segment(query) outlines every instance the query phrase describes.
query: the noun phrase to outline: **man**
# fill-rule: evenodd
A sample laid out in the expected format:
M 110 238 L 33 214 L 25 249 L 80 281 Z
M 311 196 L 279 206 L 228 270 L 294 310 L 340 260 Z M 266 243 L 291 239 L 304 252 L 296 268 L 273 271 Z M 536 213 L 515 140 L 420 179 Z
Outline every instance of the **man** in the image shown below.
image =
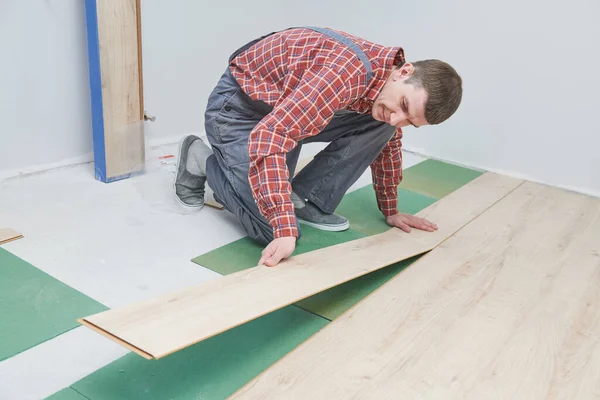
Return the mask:
M 462 80 L 452 67 L 441 61 L 434 60 L 406 63 L 403 48 L 382 46 L 337 30 L 301 26 L 270 34 L 252 41 L 236 51 L 229 59 L 229 65 L 209 97 L 205 117 L 205 126 L 210 148 L 196 136 L 188 136 L 181 142 L 177 173 L 174 185 L 177 198 L 182 205 L 191 209 L 201 209 L 204 205 L 205 183 L 213 189 L 216 200 L 233 213 L 251 238 L 265 246 L 259 264 L 273 266 L 292 255 L 300 233 L 299 222 L 325 230 L 338 231 L 349 228 L 348 220 L 334 212 L 349 187 L 370 167 L 378 206 L 389 225 L 407 231 L 413 228 L 432 231 L 438 227 L 430 221 L 397 212 L 397 189 L 402 177 L 401 139 L 403 127 L 442 123 L 453 114 L 461 102 Z M 325 142 L 331 143 L 293 178 L 302 143 Z

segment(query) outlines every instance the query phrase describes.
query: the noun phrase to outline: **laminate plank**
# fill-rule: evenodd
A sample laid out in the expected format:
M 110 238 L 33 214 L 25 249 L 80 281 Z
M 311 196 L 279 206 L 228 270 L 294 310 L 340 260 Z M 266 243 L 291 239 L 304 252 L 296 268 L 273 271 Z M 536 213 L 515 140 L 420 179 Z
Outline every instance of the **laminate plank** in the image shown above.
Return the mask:
M 18 232 L 17 232 L 10 228 L 4 228 L 0 229 L 0 244 L 4 244 L 15 240 L 23 238 L 24 236 Z
M 600 199 L 585 196 L 528 182 L 518 188 L 450 238 L 287 355 L 232 396 L 237 399 L 276 398 L 297 399 L 318 398 L 369 399 L 596 399 L 600 397 L 600 232 Z
M 90 89 L 92 108 L 92 121 L 94 144 L 95 174 L 97 179 L 106 182 L 122 179 L 141 172 L 145 162 L 144 115 L 140 5 L 139 0 L 101 1 L 95 0 L 86 0 L 86 12 L 90 77 Z
M 372 185 L 368 185 L 362 188 L 346 194 L 336 212 L 348 218 L 350 222 L 350 228 L 343 232 L 327 232 L 306 225 L 302 229 L 302 239 L 296 244 L 295 255 L 300 254 L 374 234 L 385 232 L 390 229 L 377 206 Z M 409 265 L 418 257 L 403 261 L 337 286 L 295 303 L 299 307 L 331 320 L 336 318 L 363 298 Z M 226 275 L 252 267 L 260 257 L 263 248 L 246 237 L 213 250 L 191 260 L 222 275 Z M 413 215 L 437 200 L 420 194 L 398 189 L 398 211 Z
M 397 229 L 390 229 L 383 233 L 347 242 L 291 257 L 274 268 L 257 266 L 192 287 L 116 309 L 86 317 L 84 321 L 95 326 L 119 343 L 126 343 L 155 358 L 160 358 L 266 314 L 363 275 L 431 250 L 520 185 L 523 181 L 495 174 L 485 174 L 462 188 L 418 213 L 438 224 L 439 229 L 434 232 L 414 230 L 409 234 Z
M 100 59 L 102 67 L 103 97 L 107 176 L 114 177 L 141 170 L 144 164 L 144 140 L 140 66 L 137 15 L 137 0 L 121 0 L 119 1 L 101 1 L 97 3 L 99 17 Z

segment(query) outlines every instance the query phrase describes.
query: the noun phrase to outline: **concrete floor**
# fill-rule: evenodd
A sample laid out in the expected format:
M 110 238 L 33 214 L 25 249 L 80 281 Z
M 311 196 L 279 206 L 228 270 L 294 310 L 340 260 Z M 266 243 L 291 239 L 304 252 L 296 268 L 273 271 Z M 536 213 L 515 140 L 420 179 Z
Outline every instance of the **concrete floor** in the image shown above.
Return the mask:
M 176 153 L 177 144 L 153 149 L 148 161 L 145 175 L 109 184 L 94 181 L 92 163 L 3 180 L 0 184 L 0 226 L 12 228 L 24 234 L 26 238 L 6 244 L 4 248 L 56 278 L 109 307 L 113 308 L 169 291 L 217 278 L 219 275 L 189 261 L 194 257 L 245 236 L 230 213 L 206 207 L 200 212 L 190 214 L 180 209 L 173 198 L 171 189 L 174 165 L 161 163 L 157 157 Z M 79 327 L 0 363 L 0 400 L 42 399 L 69 385 L 127 353 L 125 349 L 83 327 Z M 301 158 L 311 156 L 320 150 L 322 144 L 311 144 L 303 148 Z M 422 161 L 421 157 L 404 152 L 404 168 Z M 372 182 L 367 170 L 351 190 Z

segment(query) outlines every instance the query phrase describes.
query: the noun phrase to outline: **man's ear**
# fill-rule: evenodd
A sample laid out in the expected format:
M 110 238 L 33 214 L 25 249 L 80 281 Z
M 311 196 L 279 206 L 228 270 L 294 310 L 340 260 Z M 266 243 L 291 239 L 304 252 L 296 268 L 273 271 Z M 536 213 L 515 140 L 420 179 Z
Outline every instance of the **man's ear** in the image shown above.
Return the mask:
M 398 69 L 397 72 L 400 78 L 404 78 L 404 79 L 408 78 L 413 74 L 414 70 L 414 66 L 410 63 L 407 62 Z
M 391 80 L 393 81 L 397 81 L 409 78 L 412 75 L 414 71 L 414 67 L 411 63 L 406 63 L 400 67 L 397 66 L 393 68 L 392 72 L 391 73 Z

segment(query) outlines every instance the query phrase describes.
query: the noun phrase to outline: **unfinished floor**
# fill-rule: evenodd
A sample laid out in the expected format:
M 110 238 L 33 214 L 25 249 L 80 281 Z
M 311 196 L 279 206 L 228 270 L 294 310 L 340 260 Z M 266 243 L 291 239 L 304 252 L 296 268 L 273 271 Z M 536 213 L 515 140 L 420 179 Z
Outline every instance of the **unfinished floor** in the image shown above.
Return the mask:
M 430 251 L 306 297 L 294 297 L 300 301 L 268 313 L 200 341 L 192 341 L 158 360 L 148 360 L 92 331 L 72 323 L 75 315 L 82 317 L 185 288 L 251 268 L 259 258 L 261 247 L 248 240 L 227 212 L 206 208 L 202 213 L 188 214 L 178 210 L 170 193 L 173 168 L 169 147 L 156 149 L 143 176 L 109 185 L 95 183 L 87 166 L 3 181 L 0 209 L 13 211 L 0 213 L 3 224 L 24 233 L 25 237 L 0 247 L 3 280 L 0 284 L 0 311 L 6 314 L 0 330 L 23 348 L 17 352 L 0 342 L 0 398 L 68 400 L 227 398 L 233 394 L 243 398 L 395 398 L 400 392 L 407 398 L 497 398 L 598 398 L 600 394 L 600 329 L 598 303 L 600 200 L 534 183 L 473 170 L 405 154 L 405 178 L 399 192 L 399 210 L 426 216 L 447 205 L 454 207 L 435 217 L 450 236 Z M 364 244 L 388 228 L 376 207 L 368 171 L 344 198 L 337 211 L 351 218 L 351 229 L 340 234 L 307 229 L 297 248 L 297 255 L 358 238 Z M 237 290 L 222 301 L 205 304 L 181 315 L 183 323 L 190 314 L 232 313 L 251 297 Z M 45 339 L 29 331 L 15 332 L 21 314 L 47 330 Z M 62 326 L 52 326 L 52 306 L 61 309 L 73 307 Z M 51 277 L 36 276 L 25 283 L 14 278 L 19 271 L 46 271 Z M 447 218 L 465 219 L 464 228 L 453 227 Z M 146 328 L 163 345 L 160 329 Z M 435 235 L 417 231 L 409 240 L 422 236 L 433 239 Z M 322 275 L 337 269 L 324 262 Z M 384 253 L 401 253 L 403 248 L 392 247 Z M 130 318 L 135 326 L 142 320 L 137 314 Z M 40 342 L 26 348 L 27 340 Z M 485 182 L 506 182 L 482 187 Z M 503 189 L 495 199 L 494 188 Z M 17 296 L 1 297 L 16 290 Z M 149 337 L 142 328 L 140 339 Z M 21 308 L 15 299 L 28 303 Z M 169 329 L 181 321 L 168 322 Z

